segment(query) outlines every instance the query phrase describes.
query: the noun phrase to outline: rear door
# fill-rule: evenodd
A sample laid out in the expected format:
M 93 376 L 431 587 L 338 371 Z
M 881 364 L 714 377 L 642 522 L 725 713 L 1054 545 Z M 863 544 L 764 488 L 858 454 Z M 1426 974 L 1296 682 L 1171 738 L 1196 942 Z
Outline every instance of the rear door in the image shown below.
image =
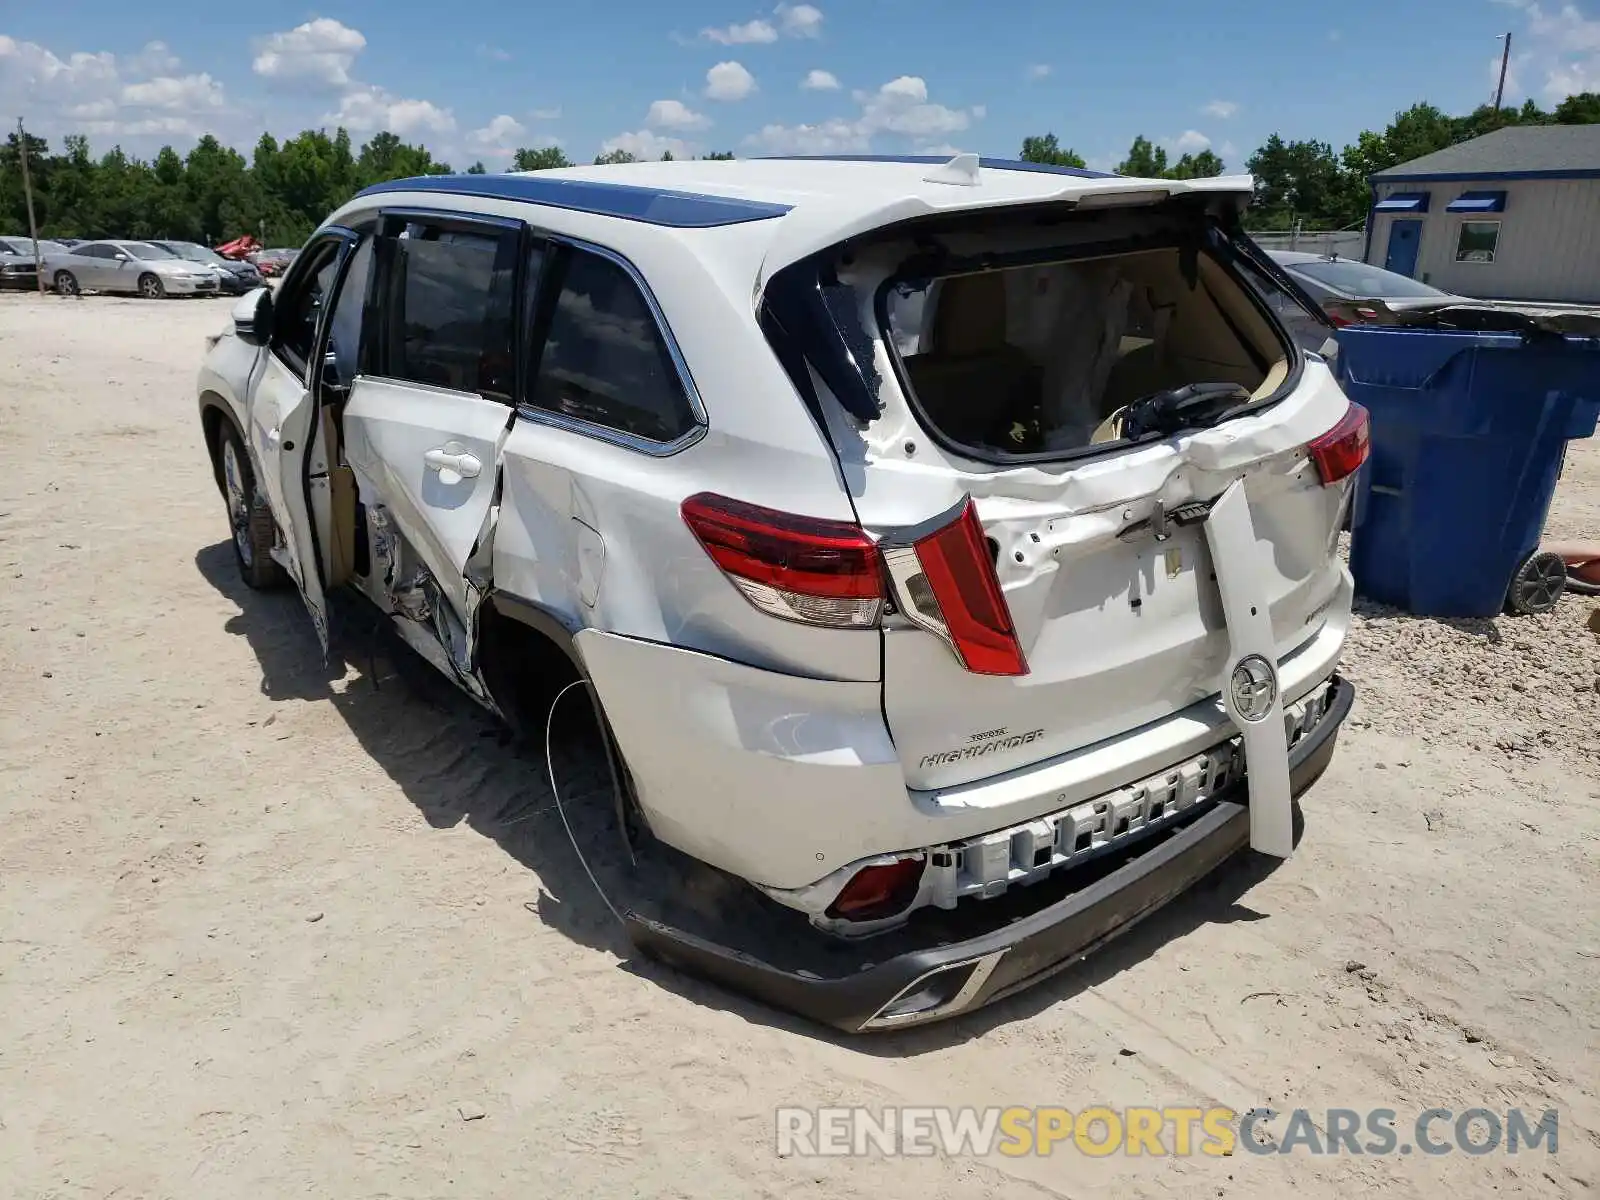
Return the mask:
M 499 456 L 514 411 L 517 359 L 513 347 L 522 256 L 522 226 L 513 222 L 408 212 L 384 214 L 374 246 L 375 293 L 365 335 L 361 371 L 352 384 L 343 417 L 345 453 L 367 507 L 379 505 L 431 576 L 454 619 L 436 630 L 458 667 L 466 670 L 479 589 L 469 578 L 468 564 L 478 546 L 490 546 L 498 494 Z
M 321 365 L 318 359 L 319 334 L 327 299 L 356 237 L 347 230 L 332 230 L 313 238 L 293 275 L 286 279 L 276 295 L 271 343 L 260 359 L 259 374 L 249 400 L 249 435 L 261 490 L 266 494 L 283 539 L 275 554 L 300 590 L 324 650 L 328 649 L 326 615 L 313 519 L 307 497 L 306 468 L 316 407 L 314 393 Z
M 1217 697 L 1230 663 L 1230 636 L 1206 524 L 1213 503 L 1238 482 L 1257 554 L 1245 554 L 1254 597 L 1245 610 L 1266 609 L 1278 663 L 1324 635 L 1336 654 L 1350 589 L 1335 548 L 1348 486 L 1324 487 L 1306 445 L 1338 424 L 1349 407 L 1326 365 L 1279 345 L 1260 391 L 1279 395 L 1275 403 L 1220 424 L 1070 458 L 986 465 L 934 443 L 909 407 L 883 335 L 876 298 L 856 286 L 862 326 L 873 336 L 884 413 L 863 434 L 840 423 L 833 433 L 845 459 L 864 460 L 851 494 L 863 526 L 890 544 L 926 535 L 971 500 L 979 526 L 964 571 L 944 567 L 943 619 L 926 620 L 918 599 L 941 588 L 935 571 L 888 562 L 898 581 L 897 609 L 884 624 L 884 709 L 907 781 L 916 790 L 953 787 L 1093 746 Z M 1026 669 L 1009 675 L 973 669 L 984 653 L 985 606 L 1011 622 Z M 1235 285 L 1226 292 L 1225 321 L 1256 329 L 1250 344 L 1261 351 L 1283 339 L 1264 307 Z M 969 663 L 951 643 L 951 597 L 972 616 Z M 1221 296 L 1227 247 L 1212 241 L 1213 265 L 1198 276 Z M 988 603 L 987 578 L 997 581 L 1004 604 Z M 1284 687 L 1301 684 L 1295 669 L 1285 671 Z

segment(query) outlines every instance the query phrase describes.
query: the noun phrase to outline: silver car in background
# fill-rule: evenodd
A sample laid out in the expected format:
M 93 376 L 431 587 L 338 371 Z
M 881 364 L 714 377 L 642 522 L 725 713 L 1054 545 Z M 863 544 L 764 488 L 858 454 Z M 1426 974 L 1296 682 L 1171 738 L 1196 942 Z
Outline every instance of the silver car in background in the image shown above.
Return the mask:
M 60 295 L 76 295 L 85 290 L 134 294 L 153 299 L 174 295 L 217 295 L 220 289 L 219 273 L 209 266 L 188 262 L 167 250 L 142 241 L 104 240 L 81 243 L 62 252 L 42 254 L 42 265 L 48 284 Z
M 0 236 L 0 287 L 33 289 L 36 285 L 37 272 L 33 238 L 26 236 Z M 37 244 L 40 258 L 51 252 L 61 253 L 66 251 L 66 247 L 52 240 L 40 238 Z

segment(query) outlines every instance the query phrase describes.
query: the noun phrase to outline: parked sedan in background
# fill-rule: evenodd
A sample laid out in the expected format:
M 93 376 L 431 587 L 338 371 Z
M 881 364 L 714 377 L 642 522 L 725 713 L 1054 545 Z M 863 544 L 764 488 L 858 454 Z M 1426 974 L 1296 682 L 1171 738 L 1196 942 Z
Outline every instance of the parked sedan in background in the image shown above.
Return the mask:
M 11 288 L 32 288 L 36 286 L 37 271 L 33 239 L 23 236 L 0 236 L 0 287 Z M 53 249 L 59 251 L 65 248 L 47 239 L 40 239 L 38 245 L 41 256 Z
M 1350 324 L 1349 313 L 1368 319 L 1378 317 L 1376 310 L 1351 309 L 1348 303 L 1364 300 L 1381 300 L 1390 309 L 1396 311 L 1419 307 L 1432 307 L 1457 297 L 1404 275 L 1359 261 L 1301 252 L 1268 251 L 1271 257 L 1323 307 L 1335 324 Z M 1329 307 L 1339 301 L 1337 310 Z
M 262 250 L 255 255 L 253 261 L 263 276 L 273 277 L 284 274 L 300 252 L 292 248 L 275 248 Z
M 222 291 L 229 294 L 241 294 L 263 285 L 262 275 L 254 265 L 248 262 L 228 259 L 205 246 L 190 242 L 163 240 L 152 240 L 149 244 L 169 251 L 185 261 L 213 268 L 217 272 Z
M 146 242 L 101 240 L 67 248 L 64 253 L 44 254 L 42 265 L 51 286 L 61 295 L 75 295 L 84 290 L 129 293 L 152 299 L 184 294 L 216 294 L 221 290 L 216 270 L 183 260 L 173 253 Z

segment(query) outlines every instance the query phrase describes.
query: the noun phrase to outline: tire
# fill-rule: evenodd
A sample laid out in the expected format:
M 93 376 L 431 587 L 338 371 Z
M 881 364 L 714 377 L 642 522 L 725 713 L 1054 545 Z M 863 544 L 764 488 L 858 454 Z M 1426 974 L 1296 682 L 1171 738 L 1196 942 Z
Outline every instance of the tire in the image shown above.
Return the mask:
M 166 295 L 166 289 L 158 276 L 152 273 L 145 273 L 138 278 L 137 285 L 138 294 L 145 299 L 163 299 Z
M 74 274 L 70 271 L 63 270 L 56 273 L 53 280 L 54 289 L 59 296 L 75 296 L 80 294 L 81 290 Z
M 268 505 L 256 488 L 252 466 L 239 434 L 230 424 L 224 423 L 220 431 L 217 450 L 217 465 L 229 520 L 232 544 L 241 579 L 253 589 L 268 589 L 281 585 L 286 577 L 282 568 L 270 555 L 276 539 L 275 525 Z
M 1514 615 L 1537 615 L 1551 611 L 1557 604 L 1567 585 L 1565 562 L 1560 556 L 1548 551 L 1535 551 L 1521 565 L 1513 576 L 1505 604 L 1505 611 Z

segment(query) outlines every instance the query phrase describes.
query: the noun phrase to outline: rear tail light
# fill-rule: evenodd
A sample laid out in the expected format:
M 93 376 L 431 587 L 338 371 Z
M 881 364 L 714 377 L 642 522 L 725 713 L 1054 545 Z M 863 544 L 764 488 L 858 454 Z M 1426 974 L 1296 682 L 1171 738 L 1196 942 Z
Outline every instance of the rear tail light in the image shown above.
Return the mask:
M 840 628 L 867 628 L 877 625 L 885 603 L 877 548 L 872 540 L 855 524 L 798 516 L 703 492 L 682 502 L 682 517 L 713 560 L 754 606 L 771 615 L 798 622 Z
M 681 515 L 710 557 L 753 606 L 773 616 L 807 624 L 846 629 L 876 627 L 885 607 L 884 567 L 893 583 L 901 610 L 910 621 L 946 641 L 968 672 L 1015 677 L 1029 673 L 993 563 L 991 551 L 971 498 L 923 526 L 874 542 L 858 525 L 790 514 L 704 492 L 683 501 Z
M 1331 430 L 1307 443 L 1309 454 L 1325 487 L 1348 477 L 1361 467 L 1368 457 L 1370 449 L 1370 426 L 1368 412 L 1362 405 L 1351 402 L 1344 416 Z
M 947 517 L 936 519 L 930 531 L 916 530 L 897 540 L 886 539 L 879 545 L 906 619 L 946 640 L 966 669 L 977 674 L 1019 676 L 1029 672 L 994 566 L 992 556 L 973 502 L 968 496 Z
M 867 866 L 858 871 L 839 893 L 826 912 L 828 917 L 861 921 L 878 920 L 897 915 L 905 909 L 917 895 L 925 864 L 922 858 L 909 858 L 889 863 Z

